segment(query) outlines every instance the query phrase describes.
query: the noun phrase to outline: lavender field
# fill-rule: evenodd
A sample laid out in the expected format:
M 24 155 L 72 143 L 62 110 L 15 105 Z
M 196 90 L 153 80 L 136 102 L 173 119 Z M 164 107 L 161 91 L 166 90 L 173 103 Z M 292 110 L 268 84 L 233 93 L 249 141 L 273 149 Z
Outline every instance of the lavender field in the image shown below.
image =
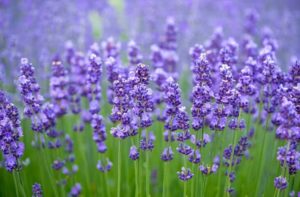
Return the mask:
M 0 197 L 53 197 L 67 196 L 132 197 L 212 197 L 229 196 L 300 197 L 300 14 L 300 2 L 296 0 L 222 0 L 218 1 L 202 0 L 60 0 L 0 0 Z

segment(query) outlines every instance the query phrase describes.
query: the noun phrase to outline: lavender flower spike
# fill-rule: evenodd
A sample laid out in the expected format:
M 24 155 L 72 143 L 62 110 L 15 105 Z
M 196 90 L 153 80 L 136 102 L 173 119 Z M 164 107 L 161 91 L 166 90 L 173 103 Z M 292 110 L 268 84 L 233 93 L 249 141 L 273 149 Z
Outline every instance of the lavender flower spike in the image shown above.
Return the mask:
M 19 140 L 23 135 L 20 118 L 19 116 L 18 109 L 11 103 L 7 99 L 4 93 L 0 90 L 0 149 L 3 153 L 4 165 L 6 169 L 10 172 L 20 167 L 20 163 L 18 160 L 23 156 L 24 150 L 24 144 Z
M 35 183 L 34 185 L 33 183 L 32 190 L 32 197 L 43 197 L 43 192 L 40 184 L 39 183 Z
M 282 190 L 286 189 L 287 185 L 288 185 L 287 182 L 286 178 L 281 176 L 277 177 L 274 179 L 274 185 L 277 189 Z
M 180 172 L 177 172 L 179 179 L 183 181 L 187 181 L 191 179 L 192 178 L 194 174 L 191 174 L 193 173 L 189 170 L 191 169 L 187 169 L 183 167 L 182 168 Z
M 69 194 L 71 197 L 76 197 L 80 196 L 82 188 L 81 187 L 80 183 L 76 183 L 72 188 Z
M 131 146 L 130 151 L 129 157 L 133 160 L 137 160 L 139 157 L 139 153 L 136 147 L 137 146 Z

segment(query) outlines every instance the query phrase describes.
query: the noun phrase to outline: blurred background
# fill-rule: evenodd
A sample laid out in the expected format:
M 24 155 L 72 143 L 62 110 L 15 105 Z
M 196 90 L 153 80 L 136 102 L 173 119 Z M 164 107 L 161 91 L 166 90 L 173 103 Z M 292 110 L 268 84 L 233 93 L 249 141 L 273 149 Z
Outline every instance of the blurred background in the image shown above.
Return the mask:
M 179 65 L 183 68 L 189 66 L 188 49 L 196 43 L 202 43 L 209 38 L 217 27 L 222 27 L 226 38 L 233 37 L 238 41 L 242 39 L 245 29 L 249 23 L 255 23 L 258 29 L 270 29 L 278 42 L 278 61 L 283 71 L 290 63 L 290 58 L 295 56 L 299 57 L 300 53 L 300 0 L 244 0 L 222 0 L 218 1 L 202 0 L 155 0 L 88 0 L 84 1 L 76 0 L 63 0 L 59 1 L 53 0 L 0 0 L 0 74 L 1 84 L 10 86 L 18 72 L 19 59 L 26 56 L 35 66 L 40 78 L 44 78 L 49 64 L 54 55 L 62 54 L 67 41 L 71 41 L 77 50 L 84 50 L 94 42 L 100 42 L 111 36 L 122 42 L 122 49 L 126 48 L 128 41 L 134 39 L 141 48 L 145 61 L 149 60 L 147 53 L 150 57 L 150 45 L 157 42 L 164 31 L 166 18 L 172 15 L 178 27 L 178 43 Z M 126 50 L 123 50 L 123 56 L 126 56 Z

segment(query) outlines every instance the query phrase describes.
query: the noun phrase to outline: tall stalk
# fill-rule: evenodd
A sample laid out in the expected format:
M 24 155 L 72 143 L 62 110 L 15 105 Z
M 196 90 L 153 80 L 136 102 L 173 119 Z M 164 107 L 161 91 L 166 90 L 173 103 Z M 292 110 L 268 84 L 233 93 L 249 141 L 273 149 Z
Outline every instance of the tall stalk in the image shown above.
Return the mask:
M 148 197 L 152 196 L 150 194 L 150 181 L 149 166 L 149 151 L 146 151 L 146 196 Z
M 121 139 L 119 139 L 118 144 L 118 170 L 117 185 L 117 197 L 120 197 L 121 195 Z

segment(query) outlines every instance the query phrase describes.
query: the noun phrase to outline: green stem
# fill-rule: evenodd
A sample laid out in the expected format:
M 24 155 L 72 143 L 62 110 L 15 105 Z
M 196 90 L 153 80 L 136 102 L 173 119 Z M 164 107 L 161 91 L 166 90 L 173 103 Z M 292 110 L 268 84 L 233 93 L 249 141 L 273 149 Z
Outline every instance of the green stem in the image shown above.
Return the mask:
M 146 196 L 148 197 L 152 196 L 150 194 L 150 181 L 149 166 L 149 154 L 147 150 L 146 153 Z
M 117 197 L 120 197 L 121 196 L 120 192 L 121 194 L 121 139 L 119 139 L 118 146 L 118 172 L 117 187 Z
M 185 180 L 184 183 L 184 197 L 187 197 L 187 185 L 185 184 L 187 184 Z
M 228 189 L 229 189 L 231 185 L 230 178 L 230 174 L 232 170 L 233 167 L 232 162 L 233 164 L 234 150 L 237 138 L 237 131 L 234 131 L 234 136 L 233 138 L 232 151 L 230 160 L 229 169 L 227 174 L 227 178 L 225 184 L 224 193 L 225 191 L 224 196 L 229 196 L 229 192 L 227 192 L 227 187 L 228 185 Z
M 23 183 L 20 176 L 20 172 L 17 172 L 17 176 L 20 184 L 20 189 L 23 196 L 26 197 L 26 194 L 24 188 Z
M 198 186 L 199 183 L 199 172 L 197 168 L 196 172 L 197 171 L 196 175 L 195 179 L 196 177 L 196 192 L 198 195 L 198 191 L 199 185 Z M 192 195 L 192 197 L 193 197 L 193 196 Z
M 221 192 L 221 188 L 222 182 L 221 184 L 222 174 L 222 170 L 220 166 L 220 169 L 218 171 L 218 180 L 217 187 L 218 185 L 217 194 L 216 196 L 219 196 L 221 194 L 220 190 Z M 227 132 L 227 128 L 226 127 L 224 132 L 222 132 L 218 133 L 219 136 L 218 137 L 220 140 L 219 146 L 220 152 L 222 152 L 224 139 L 222 138 L 226 137 L 222 135 L 222 134 Z
M 88 132 L 88 131 L 84 130 L 86 131 L 82 131 L 85 132 L 83 133 L 81 132 L 76 132 L 74 133 L 76 137 L 75 137 L 77 142 L 78 143 L 76 143 L 79 149 L 79 152 L 83 161 L 83 163 L 85 171 L 85 178 L 86 186 L 89 187 L 89 181 L 90 179 L 89 174 L 89 170 L 87 161 L 88 159 L 87 160 L 87 155 L 84 153 L 86 152 L 85 147 L 86 147 L 83 143 L 82 145 L 82 140 L 80 140 L 85 138 L 85 136 L 81 136 L 79 135 L 84 135 L 84 133 Z
M 105 188 L 106 196 L 109 197 L 110 195 L 108 186 L 107 173 L 108 172 L 104 172 L 103 180 L 103 184 L 105 184 Z
M 48 154 L 45 151 L 45 149 L 42 145 L 41 148 L 41 152 L 44 163 L 44 167 L 46 168 L 46 171 L 48 175 L 49 180 L 51 181 L 51 185 L 54 192 L 54 195 L 57 196 L 58 196 L 57 190 L 56 190 L 55 186 L 56 182 L 55 184 L 55 179 L 49 168 L 51 167 L 49 167 L 50 161 L 48 160 L 48 156 L 47 158 Z
M 187 181 L 183 181 L 184 186 L 183 190 L 184 188 L 184 197 L 187 197 Z M 183 162 L 185 163 L 183 163 L 185 168 L 187 168 L 187 165 L 185 155 L 183 158 Z
M 205 188 L 204 183 L 205 175 L 203 174 L 201 174 L 201 197 L 202 197 L 206 196 L 204 194 L 204 186 Z
M 138 175 L 139 177 L 138 172 L 138 161 L 134 161 L 135 175 L 135 188 L 136 186 L 135 191 L 135 197 L 138 197 L 139 195 L 139 186 Z M 132 145 L 134 145 L 134 140 L 135 139 L 131 138 Z
M 277 197 L 278 189 L 276 188 L 274 192 L 274 195 L 272 196 Z
M 164 162 L 164 171 L 163 186 L 163 197 L 166 197 L 167 195 L 167 190 L 168 184 L 167 183 L 168 179 L 168 175 L 167 168 L 168 170 L 167 163 L 168 162 Z
M 261 149 L 262 151 L 259 158 L 261 158 L 258 160 L 262 162 L 260 162 L 258 178 L 256 188 L 256 194 L 259 195 L 260 187 L 262 183 L 261 182 L 263 175 L 263 171 L 265 163 L 265 156 L 267 147 L 266 142 L 267 136 L 266 138 L 268 126 L 269 120 L 269 114 L 266 121 L 266 129 L 263 134 L 263 138 L 262 149 Z
M 138 161 L 134 161 L 135 173 L 135 177 L 136 187 L 135 196 L 138 197 L 139 195 L 139 186 L 138 175 L 139 177 L 138 170 Z
M 16 180 L 16 176 L 14 171 L 13 173 L 13 177 L 14 183 L 16 190 L 16 196 L 19 197 L 19 188 L 18 184 Z
M 194 195 L 194 191 L 195 179 L 196 177 L 192 179 L 191 188 L 191 197 L 195 196 Z M 192 172 L 196 171 L 195 170 L 195 166 L 196 165 L 192 164 Z M 196 174 L 197 174 L 197 173 L 196 172 Z

